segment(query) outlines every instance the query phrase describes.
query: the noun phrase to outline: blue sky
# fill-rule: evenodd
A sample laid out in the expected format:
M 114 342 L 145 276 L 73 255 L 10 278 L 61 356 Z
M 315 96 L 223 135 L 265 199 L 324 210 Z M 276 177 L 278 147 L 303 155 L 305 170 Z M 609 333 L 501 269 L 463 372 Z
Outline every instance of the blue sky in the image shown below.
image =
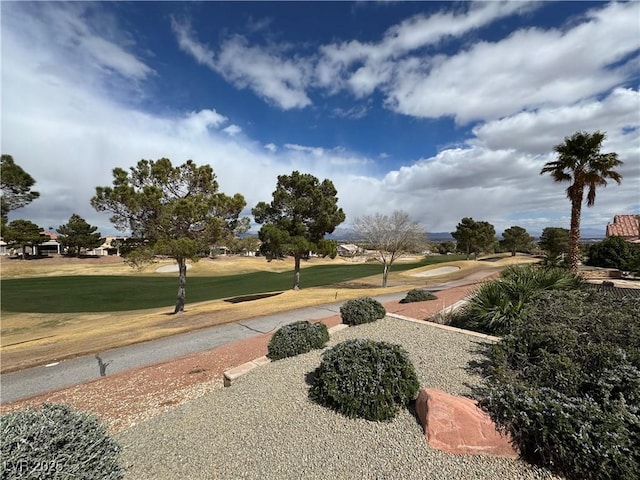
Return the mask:
M 131 167 L 140 159 L 170 158 L 176 165 L 188 159 L 214 167 L 222 192 L 243 194 L 247 201 L 246 216 L 257 202 L 270 200 L 278 176 L 297 170 L 333 180 L 349 224 L 358 216 L 403 209 L 428 231 L 452 231 L 465 215 L 494 224 L 498 233 L 516 224 L 537 235 L 546 226 L 568 227 L 570 211 L 564 188 L 538 172 L 553 157 L 552 147 L 577 130 L 606 131 L 605 151 L 616 151 L 624 162 L 622 183 L 598 191 L 595 207 L 583 210 L 583 228 L 602 232 L 615 214 L 640 213 L 640 2 L 519 2 L 207 2 L 1 3 L 2 77 L 2 153 L 9 154 L 36 179 L 41 198 L 10 215 L 10 219 L 27 218 L 46 228 L 64 224 L 76 212 L 107 235 L 116 233 L 106 215 L 94 211 L 88 202 L 98 186 L 111 184 L 113 167 Z

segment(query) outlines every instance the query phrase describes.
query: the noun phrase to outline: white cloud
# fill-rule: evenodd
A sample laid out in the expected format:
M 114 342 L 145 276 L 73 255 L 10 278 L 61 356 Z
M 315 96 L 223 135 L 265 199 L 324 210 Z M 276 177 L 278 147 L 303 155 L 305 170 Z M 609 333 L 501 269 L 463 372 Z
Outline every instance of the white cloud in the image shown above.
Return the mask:
M 214 110 L 205 109 L 197 112 L 190 112 L 182 123 L 183 130 L 187 133 L 199 135 L 205 132 L 210 128 L 217 128 L 227 122 L 227 118 Z
M 210 47 L 198 41 L 189 24 L 172 18 L 172 27 L 181 49 L 201 63 L 222 76 L 239 89 L 249 88 L 257 95 L 285 110 L 306 107 L 312 103 L 305 91 L 308 81 L 309 61 L 302 58 L 288 58 L 284 47 L 276 47 L 250 46 L 244 37 L 236 35 L 224 41 L 216 55 Z
M 305 146 L 296 144 L 285 144 L 284 147 L 290 151 L 295 152 L 294 158 L 307 164 L 311 160 L 320 161 L 323 165 L 344 166 L 364 166 L 372 163 L 371 159 L 355 153 L 349 152 L 344 147 L 336 147 L 329 149 L 318 147 Z
M 224 193 L 244 193 L 248 204 L 246 213 L 259 201 L 270 199 L 278 175 L 298 169 L 334 181 L 348 223 L 358 215 L 404 209 L 431 231 L 451 231 L 464 215 L 492 222 L 499 233 L 515 223 L 537 232 L 546 226 L 568 226 L 569 204 L 565 197 L 565 185 L 556 185 L 550 177 L 538 175 L 543 164 L 552 158 L 551 147 L 576 129 L 598 129 L 609 133 L 604 151 L 617 151 L 624 162 L 622 186 L 611 185 L 598 191 L 595 207 L 583 210 L 583 227 L 602 228 L 614 213 L 634 213 L 640 209 L 638 190 L 640 184 L 638 90 L 620 87 L 602 98 L 592 96 L 555 105 L 542 105 L 534 111 L 517 111 L 476 126 L 465 143 L 376 176 L 373 172 L 380 167 L 366 155 L 331 145 L 309 146 L 291 142 L 280 148 L 266 140 L 262 141 L 232 134 L 235 120 L 212 108 L 167 115 L 144 112 L 114 97 L 114 91 L 103 89 L 114 73 L 137 81 L 136 68 L 108 66 L 116 63 L 87 50 L 79 40 L 88 36 L 78 26 L 59 32 L 61 21 L 45 21 L 42 16 L 26 14 L 19 3 L 3 5 L 2 133 L 3 153 L 9 154 L 36 179 L 41 198 L 12 214 L 12 218 L 27 218 L 44 227 L 63 225 L 74 211 L 101 229 L 103 235 L 113 230 L 106 215 L 95 212 L 88 203 L 97 186 L 111 184 L 113 167 L 129 168 L 142 158 L 155 159 L 165 156 L 179 164 L 190 158 L 199 164 L 211 163 Z M 84 25 L 82 11 L 61 3 L 59 13 L 69 25 Z M 119 43 L 115 43 L 126 55 L 114 49 L 114 57 L 140 59 Z M 407 35 L 402 41 L 411 46 L 411 38 Z M 559 36 L 570 35 L 576 27 Z
M 320 147 L 314 147 L 306 146 L 295 144 L 285 144 L 284 147 L 289 150 L 300 152 L 309 153 L 317 157 L 321 156 L 325 150 Z
M 606 132 L 610 138 L 614 138 L 629 128 L 637 128 L 640 120 L 640 91 L 631 89 L 619 88 L 614 90 L 602 100 L 594 100 L 582 101 L 576 104 L 544 109 L 533 112 L 523 112 L 498 120 L 487 122 L 474 128 L 473 133 L 477 139 L 476 143 L 492 149 L 498 149 L 508 147 L 531 153 L 548 152 L 565 137 L 579 130 L 590 131 L 603 130 L 603 125 L 607 126 Z
M 268 150 L 273 153 L 277 152 L 278 151 L 278 147 L 274 144 L 273 143 L 269 143 L 264 145 L 264 148 Z
M 98 31 L 103 26 L 90 20 L 102 14 L 100 4 L 51 4 L 47 3 L 27 4 L 3 4 L 2 13 L 3 30 L 9 25 L 21 25 L 29 35 L 22 35 L 21 40 L 27 59 L 38 63 L 37 74 L 48 75 L 52 82 L 56 76 L 63 76 L 80 84 L 91 78 L 99 81 L 98 87 L 108 90 L 116 86 L 126 92 L 137 88 L 139 82 L 155 74 L 154 70 L 138 57 L 125 49 L 124 45 L 131 43 L 130 37 L 116 28 L 110 32 L 111 38 L 103 38 Z M 12 54 L 14 38 L 3 35 L 3 56 Z M 54 61 L 52 57 L 57 55 L 64 55 L 67 61 L 63 64 Z M 43 55 L 42 51 L 54 51 L 54 55 Z
M 340 149 L 309 149 L 279 151 L 275 144 L 267 143 L 263 148 L 253 140 L 237 134 L 241 129 L 216 109 L 205 109 L 174 115 L 161 115 L 144 112 L 105 94 L 99 87 L 104 70 L 86 71 L 80 63 L 77 68 L 87 76 L 87 82 L 76 83 L 74 75 L 62 70 L 41 71 L 42 59 L 46 58 L 52 65 L 69 65 L 78 58 L 52 41 L 32 49 L 33 32 L 26 26 L 34 20 L 28 16 L 5 26 L 3 17 L 2 121 L 3 153 L 12 154 L 17 163 L 35 178 L 41 197 L 29 205 L 11 213 L 10 219 L 27 218 L 45 228 L 55 228 L 67 222 L 72 213 L 77 213 L 93 225 L 97 225 L 103 235 L 116 233 L 106 214 L 96 212 L 89 204 L 97 186 L 111 185 L 114 167 L 130 168 L 143 158 L 152 159 L 168 157 L 177 165 L 191 158 L 198 164 L 211 164 L 217 175 L 221 191 L 230 194 L 243 193 L 247 202 L 246 215 L 258 201 L 268 200 L 276 184 L 277 176 L 300 168 L 321 178 L 332 178 L 335 162 L 341 160 L 347 164 L 343 171 L 347 173 L 362 165 L 361 158 L 356 162 Z M 45 37 L 48 31 L 46 25 L 38 23 L 34 31 Z
M 319 48 L 319 60 L 313 55 L 306 57 L 291 54 L 289 45 L 250 45 L 246 37 L 234 34 L 222 42 L 218 49 L 214 49 L 198 40 L 188 21 L 172 19 L 172 27 L 180 48 L 201 64 L 220 74 L 237 88 L 249 88 L 257 95 L 285 110 L 306 107 L 312 104 L 308 91 L 316 85 L 334 92 L 347 86 L 356 97 L 369 96 L 375 89 L 391 81 L 396 73 L 393 61 L 411 52 L 440 42 L 450 37 L 456 37 L 505 17 L 535 8 L 534 4 L 526 2 L 474 2 L 464 13 L 439 13 L 432 15 L 416 15 L 389 29 L 379 43 L 363 43 L 356 40 L 335 44 L 324 45 Z M 270 23 L 266 21 L 261 23 L 261 29 Z
M 356 99 L 368 98 L 377 90 L 383 93 L 387 107 L 401 114 L 421 118 L 454 117 L 459 124 L 477 120 L 494 120 L 525 110 L 563 106 L 593 97 L 625 83 L 637 70 L 629 57 L 640 48 L 637 20 L 640 12 L 637 2 L 613 3 L 593 9 L 581 18 L 574 18 L 565 29 L 523 28 L 500 40 L 475 42 L 466 49 L 444 56 L 437 48 L 452 39 L 461 39 L 467 34 L 510 16 L 526 13 L 541 6 L 536 2 L 476 2 L 465 4 L 460 9 L 413 16 L 389 28 L 378 42 L 362 42 L 355 39 L 319 46 L 316 54 L 305 56 L 293 53 L 290 45 L 269 43 L 252 45 L 242 35 L 232 35 L 223 41 L 216 51 L 199 42 L 188 24 L 171 19 L 180 48 L 240 89 L 246 88 L 283 110 L 304 108 L 313 104 L 309 92 L 319 87 L 323 93 L 333 95 L 346 88 Z M 367 111 L 355 107 L 334 110 L 334 115 L 358 118 Z
M 462 13 L 448 12 L 441 12 L 430 15 L 418 14 L 388 29 L 380 42 L 365 43 L 354 40 L 320 46 L 320 59 L 316 66 L 317 83 L 333 91 L 348 86 L 356 96 L 368 95 L 376 88 L 389 82 L 393 75 L 394 63 L 411 52 L 435 45 L 450 38 L 458 37 L 502 18 L 536 8 L 535 3 L 523 2 L 477 2 L 468 4 L 469 8 Z
M 610 4 L 599 10 L 590 11 L 587 22 L 577 24 L 566 31 L 530 28 L 517 31 L 505 39 L 493 43 L 481 42 L 464 51 L 442 60 L 436 67 L 424 62 L 400 63 L 394 82 L 387 87 L 388 105 L 396 111 L 411 116 L 437 118 L 443 116 L 454 116 L 458 122 L 463 123 L 476 119 L 494 119 L 526 109 L 563 105 L 587 98 L 623 83 L 629 76 L 629 68 L 625 66 L 612 66 L 640 48 L 638 29 L 639 4 L 635 2 Z
M 251 88 L 254 92 L 279 106 L 281 109 L 304 108 L 312 103 L 305 91 L 307 80 L 308 61 L 304 59 L 295 57 L 288 59 L 282 52 L 275 48 L 270 50 L 259 46 L 249 46 L 247 40 L 240 36 L 235 36 L 223 43 L 217 64 L 219 72 L 229 81 L 239 88 Z
M 337 117 L 356 119 L 364 118 L 367 114 L 369 110 L 369 105 L 357 105 L 350 108 L 345 108 L 337 107 L 332 110 L 333 115 Z
M 132 55 L 126 52 L 120 47 L 101 38 L 96 37 L 92 35 L 87 35 L 82 39 L 82 43 L 88 53 L 89 52 L 97 62 L 105 68 L 112 70 L 128 78 L 137 79 L 143 79 L 154 71 Z
M 171 25 L 181 50 L 190 55 L 199 63 L 206 66 L 215 71 L 217 68 L 214 59 L 214 53 L 205 45 L 199 42 L 195 37 L 195 33 L 193 32 L 189 23 L 184 21 L 180 22 L 173 15 L 171 18 Z
M 238 133 L 242 132 L 242 129 L 238 126 L 234 124 L 232 124 L 222 130 L 225 133 L 231 136 L 237 135 Z

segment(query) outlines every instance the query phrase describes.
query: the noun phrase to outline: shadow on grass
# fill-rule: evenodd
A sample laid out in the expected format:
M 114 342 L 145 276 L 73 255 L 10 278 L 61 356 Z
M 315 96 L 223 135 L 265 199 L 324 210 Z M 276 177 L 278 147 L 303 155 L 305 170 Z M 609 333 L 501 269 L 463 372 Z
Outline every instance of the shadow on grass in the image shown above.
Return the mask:
M 233 304 L 250 301 L 273 297 L 281 294 L 284 292 L 275 292 L 277 293 L 256 294 L 239 296 L 223 300 Z

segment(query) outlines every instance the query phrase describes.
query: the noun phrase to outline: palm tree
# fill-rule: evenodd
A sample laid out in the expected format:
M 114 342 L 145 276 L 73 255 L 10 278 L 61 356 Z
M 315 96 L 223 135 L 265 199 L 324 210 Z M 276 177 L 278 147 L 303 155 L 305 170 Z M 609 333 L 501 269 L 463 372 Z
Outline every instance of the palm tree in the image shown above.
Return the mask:
M 611 179 L 620 184 L 623 177 L 613 169 L 623 164 L 616 152 L 606 153 L 600 153 L 601 145 L 606 135 L 598 131 L 591 133 L 579 131 L 564 139 L 564 143 L 555 146 L 554 151 L 559 155 L 557 160 L 546 163 L 540 174 L 549 173 L 556 182 L 571 182 L 566 192 L 571 204 L 571 217 L 569 251 L 569 264 L 572 271 L 577 271 L 580 256 L 579 251 L 581 211 L 584 195 L 584 190 L 588 187 L 587 200 L 587 206 L 590 207 L 594 205 L 596 194 L 596 187 L 607 185 L 607 179 Z

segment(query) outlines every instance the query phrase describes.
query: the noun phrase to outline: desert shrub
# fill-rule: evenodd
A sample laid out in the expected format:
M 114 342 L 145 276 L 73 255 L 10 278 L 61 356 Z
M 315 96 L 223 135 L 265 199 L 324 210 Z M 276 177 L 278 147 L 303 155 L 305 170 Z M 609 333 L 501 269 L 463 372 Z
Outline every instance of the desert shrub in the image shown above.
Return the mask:
M 314 349 L 322 349 L 329 339 L 329 334 L 326 326 L 323 322 L 313 323 L 306 321 L 299 321 L 291 324 L 285 325 L 276 331 L 272 337 L 268 345 L 268 352 L 267 356 L 272 360 L 277 360 L 308 352 Z
M 401 346 L 387 343 L 358 339 L 343 342 L 323 354 L 321 363 L 314 373 L 314 378 L 309 397 L 320 404 L 333 409 L 349 417 L 359 417 L 375 421 L 390 421 L 396 414 L 399 408 L 415 398 L 420 385 L 415 370 L 406 352 Z
M 382 318 L 386 315 L 386 311 L 383 305 L 375 299 L 368 297 L 364 297 L 347 301 L 341 306 L 340 310 L 342 322 L 348 325 L 357 325 L 372 322 Z
M 542 290 L 571 290 L 578 289 L 584 286 L 584 282 L 581 277 L 563 268 L 555 267 L 547 267 L 535 265 L 512 265 L 505 268 L 500 275 L 501 279 L 518 285 L 522 285 L 523 289 L 530 286 L 536 292 Z
M 541 292 L 532 297 L 512 331 L 490 349 L 490 366 L 480 404 L 503 431 L 509 431 L 524 458 L 572 479 L 590 480 L 595 479 L 640 478 L 640 299 L 627 297 L 617 298 L 605 292 L 592 291 L 557 291 Z
M 120 449 L 117 443 L 107 435 L 105 427 L 93 417 L 85 413 L 73 410 L 65 405 L 45 404 L 40 408 L 8 413 L 0 417 L 2 464 L 2 479 L 45 479 L 49 480 L 76 479 L 94 479 L 99 480 L 122 479 L 122 473 L 118 458 Z
M 426 301 L 431 300 L 435 300 L 437 297 L 432 293 L 428 291 L 421 289 L 413 289 L 408 291 L 406 295 L 399 303 L 408 303 Z
M 453 317 L 451 325 L 494 335 L 502 335 L 508 332 L 519 319 L 523 309 L 532 295 L 540 291 L 549 290 L 569 290 L 581 288 L 584 284 L 581 278 L 565 269 L 554 267 L 541 267 L 533 265 L 521 266 L 514 265 L 506 268 L 501 274 L 502 278 L 482 284 L 467 304 L 462 307 Z
M 587 264 L 598 267 L 613 268 L 621 270 L 637 271 L 640 260 L 640 246 L 626 241 L 622 237 L 616 236 L 612 236 L 589 246 Z

